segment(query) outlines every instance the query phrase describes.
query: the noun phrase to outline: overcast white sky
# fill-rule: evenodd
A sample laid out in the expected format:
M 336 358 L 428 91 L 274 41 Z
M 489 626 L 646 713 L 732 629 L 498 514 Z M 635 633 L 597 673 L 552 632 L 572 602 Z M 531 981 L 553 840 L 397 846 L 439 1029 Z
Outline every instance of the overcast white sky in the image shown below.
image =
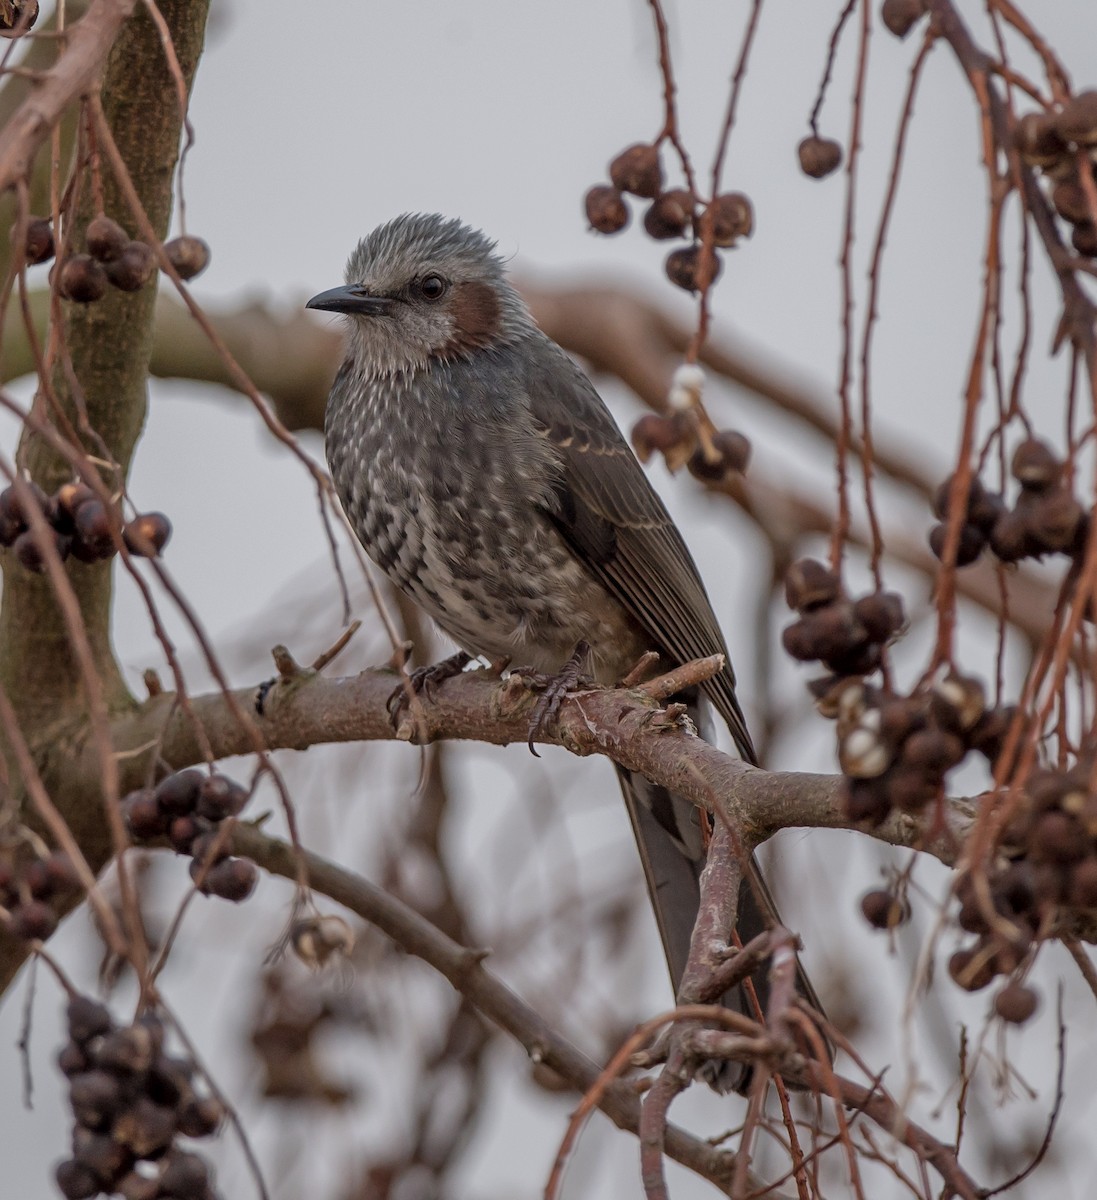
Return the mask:
M 208 52 L 200 65 L 191 112 L 198 140 L 186 167 L 187 224 L 213 246 L 213 263 L 194 290 L 213 307 L 257 299 L 283 310 L 340 281 L 346 256 L 359 236 L 400 211 L 436 209 L 489 230 L 520 272 L 548 280 L 608 276 L 627 281 L 688 316 L 690 304 L 661 279 L 664 250 L 634 230 L 609 240 L 585 232 L 580 199 L 618 149 L 656 134 L 663 116 L 649 14 L 641 0 L 560 0 L 552 4 L 433 0 L 395 4 L 364 0 L 228 0 L 216 3 Z M 283 641 L 307 661 L 338 632 L 334 596 L 301 613 L 288 601 L 329 575 L 311 487 L 299 465 L 269 439 L 243 401 L 205 388 L 156 382 L 131 488 L 139 504 L 168 511 L 176 527 L 168 562 L 244 683 L 268 670 L 254 652 Z M 837 3 L 773 1 L 764 11 L 723 180 L 755 201 L 756 235 L 732 255 L 714 297 L 715 327 L 744 337 L 826 393 L 834 390 L 839 350 L 841 178 L 816 183 L 799 174 L 794 147 L 805 132 Z M 874 364 L 876 413 L 883 428 L 944 475 L 955 438 L 980 285 L 984 208 L 977 130 L 969 90 L 947 48 L 940 45 L 926 71 L 888 254 Z M 747 4 L 695 0 L 668 4 L 685 136 L 700 170 L 707 171 Z M 518 1098 L 468 1158 L 470 1196 L 538 1195 L 565 1108 Z M 749 656 L 752 542 L 724 511 L 699 505 L 689 480 L 667 491 L 708 574 L 733 655 Z M 39 1088 L 36 1111 L 23 1113 L 11 1085 L 0 1091 L 0 1123 L 8 1149 L 1 1195 L 45 1196 L 47 1167 L 64 1152 L 59 1098 L 48 1065 L 54 1038 L 45 1012 L 35 1038 Z M 901 44 L 879 28 L 873 35 L 855 277 L 861 290 L 903 89 L 918 37 Z M 791 436 L 729 392 L 711 398 L 716 421 L 747 430 L 765 467 L 805 474 L 827 469 L 816 446 Z M 1045 272 L 1033 288 L 1039 317 L 1026 396 L 1038 420 L 1046 395 L 1047 435 L 1060 439 L 1063 363 L 1043 358 L 1057 315 Z M 1097 40 L 1097 5 L 1047 0 L 1032 11 L 1084 86 Z M 633 1196 L 633 1149 L 624 1138 L 606 1139 L 601 1162 L 577 1161 L 570 1195 Z M 136 680 L 161 657 L 137 598 L 122 590 L 116 634 L 119 655 Z M 856 29 L 848 31 L 821 127 L 845 142 Z M 22 989 L 16 988 L 0 1012 L 0 1063 L 13 1080 Z M 829 730 L 787 750 L 784 766 L 830 768 Z M 216 1032 L 201 1025 L 200 1013 L 230 1001 L 192 996 L 178 979 L 180 1002 L 216 1054 Z M 245 911 L 211 918 L 237 932 L 250 970 L 256 954 Z M 1045 1104 L 1052 1038 L 1046 1022 L 1032 1072 Z M 831 866 L 850 844 L 819 840 L 815 861 Z M 86 927 L 75 919 L 61 941 L 76 962 Z M 1087 1180 L 1056 1191 L 1065 1200 L 1090 1194 Z M 834 903 L 853 904 L 857 890 L 836 885 Z M 782 666 L 791 697 L 800 695 L 796 674 Z M 235 1069 L 229 1079 L 246 1098 L 248 1079 Z M 679 1197 L 710 1193 L 684 1182 Z M 983 5 L 962 3 L 974 22 Z M 248 1194 L 235 1166 L 226 1175 Z M 250 653 L 231 651 L 246 636 Z M 1079 1098 L 1093 1090 L 1075 1078 Z

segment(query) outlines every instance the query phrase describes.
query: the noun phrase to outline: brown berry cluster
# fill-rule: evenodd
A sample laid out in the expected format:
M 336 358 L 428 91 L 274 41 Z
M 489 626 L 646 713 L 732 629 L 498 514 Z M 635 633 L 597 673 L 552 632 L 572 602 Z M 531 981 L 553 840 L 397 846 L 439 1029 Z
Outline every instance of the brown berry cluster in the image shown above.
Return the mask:
M 684 465 L 697 478 L 708 483 L 722 483 L 747 470 L 752 447 L 746 436 L 734 430 L 712 431 L 702 435 L 695 414 L 690 410 L 675 410 L 670 415 L 646 414 L 637 421 L 631 432 L 632 443 L 640 462 L 647 463 L 655 452 L 661 453 L 672 473 Z
M 987 545 L 1000 561 L 1010 563 L 1055 552 L 1075 556 L 1083 551 L 1088 529 L 1088 516 L 1064 480 L 1065 465 L 1045 442 L 1030 437 L 1018 445 L 1012 457 L 1011 472 L 1021 489 L 1011 510 L 1001 495 L 987 491 L 977 478 L 973 478 L 968 496 L 968 503 L 957 552 L 957 566 L 974 563 Z M 941 559 L 946 543 L 951 478 L 939 487 L 933 509 L 942 522 L 931 530 L 929 540 L 933 552 Z
M 61 852 L 52 852 L 40 858 L 0 858 L 0 906 L 5 912 L 4 926 L 11 935 L 27 941 L 48 939 L 56 929 L 58 918 L 49 901 L 79 888 L 80 882 L 67 855 Z
M 930 690 L 901 698 L 857 680 L 842 680 L 821 697 L 819 706 L 824 715 L 837 718 L 838 761 L 846 779 L 845 808 L 850 821 L 878 824 L 894 810 L 917 814 L 940 795 L 946 774 L 974 748 L 996 762 L 1013 716 L 1011 708 L 987 709 L 983 686 L 977 679 L 953 674 L 937 682 Z
M 837 678 L 867 674 L 880 666 L 882 649 L 901 629 L 905 620 L 901 597 L 894 593 L 872 593 L 852 602 L 846 595 L 839 575 L 816 560 L 805 558 L 794 563 L 786 573 L 785 593 L 788 606 L 798 612 L 800 618 L 782 632 L 782 642 L 787 654 L 800 661 L 820 661 L 833 675 L 822 683 L 827 691 Z
M 1024 785 L 1019 808 L 1004 829 L 998 847 L 999 857 L 986 882 L 990 914 L 970 874 L 961 878 L 957 887 L 959 927 L 975 936 L 974 942 L 953 954 L 949 969 L 955 981 L 972 992 L 988 985 L 996 976 L 1014 974 L 1037 939 L 1048 932 L 1062 916 L 1072 913 L 1092 918 L 1097 911 L 1097 796 L 1091 788 L 1096 756 L 1089 751 L 1067 770 L 1045 768 L 1034 771 Z M 1025 1021 L 1036 1007 L 1035 995 L 1014 981 L 996 997 L 995 1008 L 1004 1020 Z
M 751 200 L 741 192 L 722 193 L 705 204 L 687 188 L 665 189 L 659 144 L 638 143 L 623 150 L 609 165 L 610 184 L 597 184 L 587 192 L 584 202 L 587 219 L 592 230 L 606 235 L 619 232 L 627 226 L 631 216 L 625 194 L 652 201 L 644 213 L 643 226 L 648 236 L 657 241 L 690 238 L 693 244 L 671 251 L 664 264 L 665 273 L 673 284 L 693 293 L 715 282 L 722 269 L 721 255 L 705 252 L 698 237 L 718 248 L 729 248 L 753 232 L 754 218 Z
M 1087 196 L 1087 190 L 1078 174 L 1077 150 L 1085 151 L 1088 159 L 1097 145 L 1097 90 L 1089 90 L 1070 98 L 1059 111 L 1029 113 L 1020 118 L 1013 132 L 1014 145 L 1025 163 L 1042 171 L 1052 182 L 1051 201 L 1059 216 L 1071 226 L 1071 242 L 1078 254 L 1090 258 L 1097 257 L 1097 224 Z M 1097 176 L 1097 164 L 1090 163 L 1085 169 L 1090 173 L 1090 191 Z
M 144 242 L 130 238 L 119 224 L 101 213 L 88 224 L 85 234 L 86 251 L 69 255 L 57 268 L 59 293 L 66 299 L 80 303 L 92 303 L 102 298 L 110 285 L 123 292 L 138 292 L 150 279 L 156 267 L 156 256 L 151 247 Z M 183 235 L 164 244 L 164 251 L 181 279 L 190 280 L 208 266 L 210 254 L 208 245 L 200 238 Z M 27 223 L 24 256 L 28 265 L 36 265 L 51 260 L 56 252 L 53 228 L 48 218 L 31 217 Z
M 248 790 L 220 773 L 209 774 L 193 768 L 167 775 L 156 787 L 134 791 L 123 799 L 123 811 L 130 835 L 139 842 L 166 837 L 178 853 L 193 856 L 189 870 L 201 893 L 240 903 L 250 896 L 259 880 L 258 868 L 252 860 L 231 855 L 231 839 L 224 837 L 219 827 L 223 821 L 238 816 L 249 799 Z
M 40 508 L 51 529 L 57 551 L 62 560 L 71 557 L 81 562 L 90 563 L 110 559 L 117 551 L 116 535 L 120 535 L 131 555 L 157 558 L 171 536 L 171 524 L 164 514 L 156 512 L 143 513 L 124 523 L 115 506 L 104 503 L 92 488 L 81 482 L 65 483 L 50 497 L 35 483 L 27 481 L 24 495 L 13 485 L 0 492 L 0 546 L 11 548 L 18 561 L 27 569 L 37 573 L 45 572 L 45 562 L 39 542 L 29 528 L 30 522 L 24 506 L 28 501 Z
M 210 1137 L 220 1127 L 226 1111 L 220 1101 L 195 1089 L 195 1066 L 190 1060 L 165 1054 L 163 1025 L 155 1013 L 146 1012 L 130 1026 L 116 1027 L 107 1008 L 89 997 L 74 995 L 67 1008 L 69 1040 L 59 1053 L 58 1065 L 69 1081 L 69 1098 L 74 1120 L 71 1157 L 58 1164 L 54 1177 L 65 1200 L 85 1200 L 102 1195 L 115 1195 L 127 1200 L 217 1200 L 208 1164 L 201 1156 L 180 1148 L 177 1139 Z

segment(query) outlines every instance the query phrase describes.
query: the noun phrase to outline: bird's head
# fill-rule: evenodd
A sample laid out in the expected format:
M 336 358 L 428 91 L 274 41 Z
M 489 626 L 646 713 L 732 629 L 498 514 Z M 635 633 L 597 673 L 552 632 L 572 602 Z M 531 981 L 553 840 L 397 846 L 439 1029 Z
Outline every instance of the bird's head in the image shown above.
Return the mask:
M 482 233 L 458 221 L 435 214 L 405 214 L 377 228 L 360 242 L 347 263 L 345 285 L 325 291 L 309 300 L 306 307 L 343 314 L 348 318 L 350 348 L 369 374 L 389 374 L 426 367 L 434 360 L 450 360 L 514 340 L 532 327 L 525 305 L 505 276 L 502 260 L 495 252 L 495 244 Z

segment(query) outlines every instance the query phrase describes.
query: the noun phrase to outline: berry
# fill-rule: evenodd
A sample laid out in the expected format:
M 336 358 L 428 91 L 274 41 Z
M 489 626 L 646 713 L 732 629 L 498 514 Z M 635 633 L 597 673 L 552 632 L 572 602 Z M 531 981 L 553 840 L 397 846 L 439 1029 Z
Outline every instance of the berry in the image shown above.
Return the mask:
M 138 515 L 124 526 L 122 532 L 124 541 L 131 554 L 144 557 L 158 557 L 170 538 L 172 530 L 170 520 L 163 514 L 156 511 Z
M 54 256 L 55 248 L 51 223 L 47 218 L 30 217 L 27 224 L 24 251 L 25 258 L 28 265 L 36 265 L 47 261 Z
M 861 899 L 861 907 L 864 917 L 873 928 L 884 930 L 894 929 L 909 919 L 910 909 L 908 904 L 889 890 L 879 889 L 867 892 Z
M 672 251 L 665 260 L 664 269 L 669 280 L 682 289 L 693 292 L 700 290 L 702 277 L 703 251 L 701 246 L 696 244 Z M 712 264 L 708 284 L 714 283 L 721 273 L 722 263 L 719 255 L 713 252 L 711 258 Z
M 640 143 L 628 147 L 611 162 L 609 172 L 611 181 L 618 190 L 644 198 L 653 199 L 662 191 L 663 175 L 658 146 Z
M 613 234 L 622 230 L 627 226 L 630 216 L 628 207 L 620 191 L 612 186 L 598 185 L 591 188 L 586 194 L 584 202 L 586 216 L 591 229 L 602 234 Z
M 181 279 L 187 281 L 204 271 L 209 264 L 210 256 L 210 248 L 203 239 L 188 235 L 183 235 L 165 243 L 164 249 L 168 259 Z
M 689 191 L 682 189 L 673 189 L 657 196 L 645 213 L 643 221 L 645 231 L 655 240 L 666 240 L 684 236 L 689 228 L 692 221 L 694 209 L 694 198 Z
M 112 285 L 124 292 L 137 292 L 147 283 L 155 268 L 155 256 L 152 250 L 147 244 L 135 240 L 127 243 L 118 257 L 109 262 L 106 267 L 106 275 Z
M 102 264 L 116 261 L 122 254 L 130 240 L 124 229 L 116 222 L 102 213 L 89 223 L 86 230 L 86 245 L 88 253 Z
M 809 177 L 819 179 L 824 178 L 838 169 L 842 161 L 842 147 L 837 141 L 816 136 L 810 136 L 799 142 L 798 153 L 801 169 Z
M 61 268 L 58 281 L 58 289 L 63 298 L 78 303 L 92 303 L 99 300 L 106 293 L 108 281 L 107 276 L 101 264 L 87 254 L 77 254 L 70 257 Z

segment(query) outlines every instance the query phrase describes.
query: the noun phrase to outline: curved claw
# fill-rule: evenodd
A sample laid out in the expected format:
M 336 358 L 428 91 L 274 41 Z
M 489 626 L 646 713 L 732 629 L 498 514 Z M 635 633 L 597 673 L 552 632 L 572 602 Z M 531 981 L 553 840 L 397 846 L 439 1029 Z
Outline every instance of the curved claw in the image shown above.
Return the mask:
M 393 728 L 397 727 L 401 718 L 409 705 L 411 696 L 425 695 L 428 700 L 433 700 L 435 689 L 446 680 L 460 674 L 472 659 L 470 655 L 462 650 L 437 663 L 415 669 L 395 688 L 386 701 L 386 706 Z
M 534 744 L 534 739 L 555 721 L 564 697 L 577 687 L 582 677 L 582 668 L 590 652 L 589 643 L 581 641 L 560 672 L 547 678 L 541 677 L 537 681 L 544 689 L 536 704 L 529 722 L 527 744 L 530 751 L 535 757 L 541 757 Z

